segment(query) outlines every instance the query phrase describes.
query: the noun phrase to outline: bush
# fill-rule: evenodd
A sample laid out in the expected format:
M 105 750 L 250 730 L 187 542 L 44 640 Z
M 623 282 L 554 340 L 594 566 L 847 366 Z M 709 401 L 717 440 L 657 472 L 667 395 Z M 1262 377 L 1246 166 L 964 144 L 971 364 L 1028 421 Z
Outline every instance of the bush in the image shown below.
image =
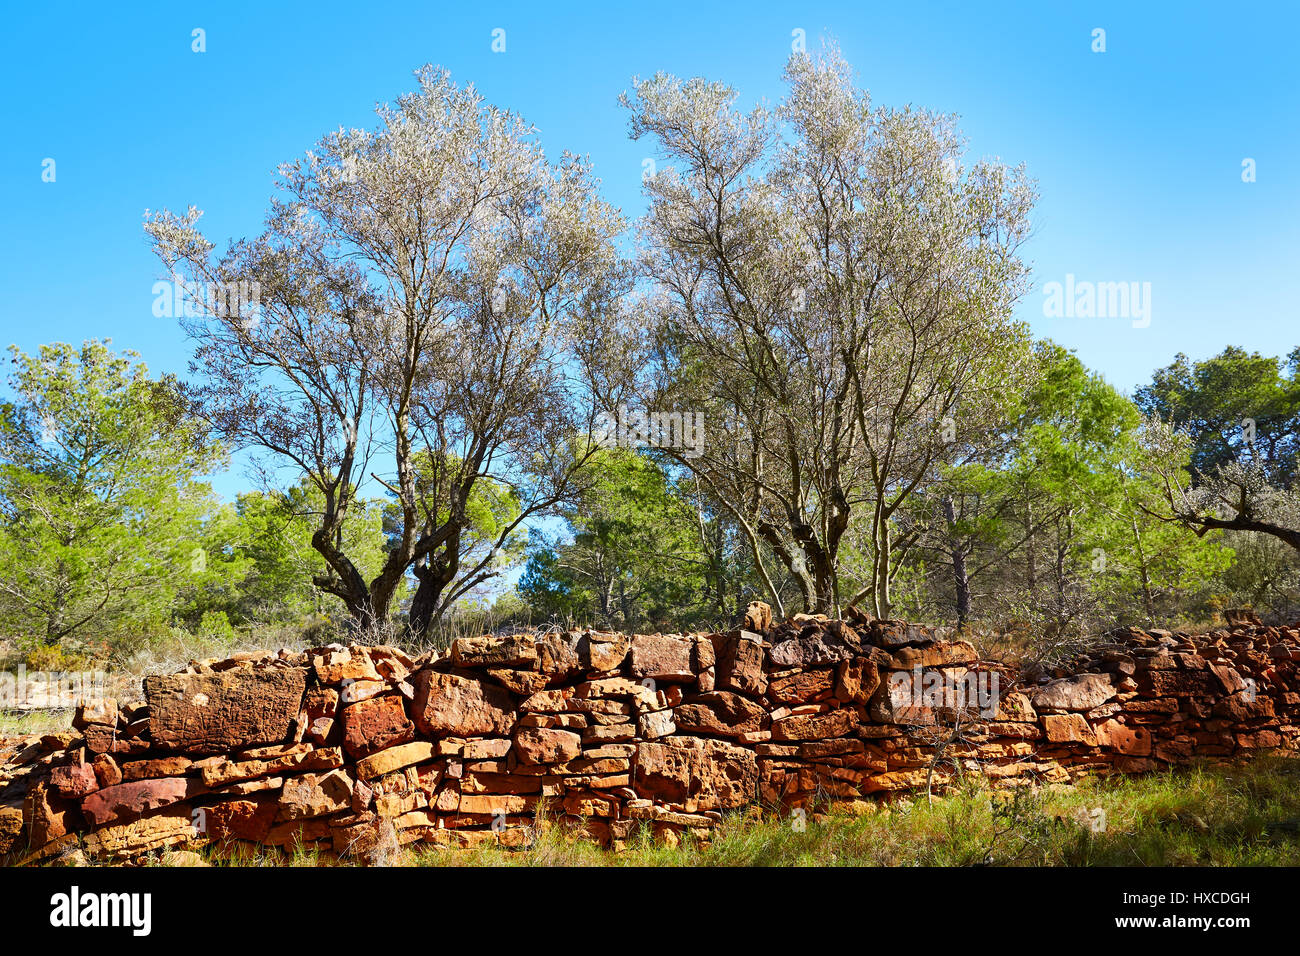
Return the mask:
M 229 620 L 225 611 L 217 610 L 210 610 L 203 613 L 197 632 L 199 636 L 212 641 L 234 643 L 237 637 L 237 633 Z
M 82 670 L 87 662 L 84 656 L 75 652 L 70 652 L 58 645 L 36 644 L 25 651 L 25 667 L 30 671 L 57 672 Z

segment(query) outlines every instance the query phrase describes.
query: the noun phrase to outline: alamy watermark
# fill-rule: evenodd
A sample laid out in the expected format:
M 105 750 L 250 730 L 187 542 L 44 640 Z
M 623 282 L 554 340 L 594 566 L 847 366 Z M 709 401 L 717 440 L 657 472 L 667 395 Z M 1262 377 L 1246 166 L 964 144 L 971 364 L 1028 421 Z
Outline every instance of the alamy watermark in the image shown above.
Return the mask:
M 675 412 L 631 410 L 624 404 L 620 404 L 616 412 L 601 411 L 597 415 L 592 437 L 601 448 L 639 448 L 643 447 L 681 449 L 685 458 L 699 458 L 704 452 L 704 416 L 702 412 L 679 411 Z
M 101 671 L 36 671 L 28 672 L 25 665 L 20 664 L 16 671 L 0 671 L 0 709 L 40 708 L 71 709 L 83 703 L 106 699 L 106 674 Z
M 1151 282 L 1094 282 L 1086 280 L 1077 280 L 1073 274 L 1067 274 L 1064 283 L 1054 281 L 1046 283 L 1043 288 L 1043 314 L 1045 318 L 1111 318 L 1132 319 L 1132 328 L 1147 328 L 1151 322 Z
M 160 280 L 152 286 L 153 301 L 152 314 L 158 318 L 193 318 L 210 317 L 239 319 L 247 329 L 256 325 L 261 317 L 261 283 L 245 281 L 222 283 L 194 284 L 178 280 L 172 281 Z
M 152 928 L 152 894 L 148 892 L 84 892 L 75 883 L 68 891 L 53 894 L 50 898 L 49 926 L 56 928 L 129 928 L 135 937 L 149 936 Z
M 888 680 L 889 699 L 894 707 L 925 708 L 941 708 L 962 712 L 977 711 L 982 718 L 996 717 L 1000 698 L 999 677 L 997 671 L 967 671 L 963 676 L 954 678 L 941 670 L 926 670 L 918 665 L 910 671 L 892 671 Z

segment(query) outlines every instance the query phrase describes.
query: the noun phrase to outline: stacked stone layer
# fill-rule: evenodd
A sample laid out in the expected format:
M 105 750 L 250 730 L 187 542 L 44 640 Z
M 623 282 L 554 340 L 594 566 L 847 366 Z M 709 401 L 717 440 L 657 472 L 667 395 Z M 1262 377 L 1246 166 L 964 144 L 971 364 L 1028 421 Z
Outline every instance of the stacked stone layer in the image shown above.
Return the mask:
M 235 841 L 363 855 L 386 843 L 524 847 L 542 826 L 561 826 L 615 848 L 642 824 L 668 840 L 687 829 L 704 835 L 729 812 L 757 806 L 776 812 L 861 801 L 948 783 L 956 774 L 981 774 L 995 785 L 1069 780 L 1088 773 L 1140 772 L 1198 757 L 1229 759 L 1260 751 L 1296 752 L 1300 728 L 1300 629 L 1241 623 L 1198 637 L 1129 628 L 1050 676 L 1028 684 L 939 629 L 857 616 L 840 622 L 802 615 L 773 626 L 766 605 L 754 605 L 742 630 L 696 635 L 629 635 L 591 631 L 456 640 L 448 655 L 412 659 L 395 648 L 333 645 L 304 652 L 195 664 L 180 674 L 145 678 L 145 702 L 94 701 L 78 709 L 72 732 L 19 739 L 0 752 L 0 858 L 9 863 L 49 861 L 77 849 L 97 858 L 135 858 L 158 849 Z

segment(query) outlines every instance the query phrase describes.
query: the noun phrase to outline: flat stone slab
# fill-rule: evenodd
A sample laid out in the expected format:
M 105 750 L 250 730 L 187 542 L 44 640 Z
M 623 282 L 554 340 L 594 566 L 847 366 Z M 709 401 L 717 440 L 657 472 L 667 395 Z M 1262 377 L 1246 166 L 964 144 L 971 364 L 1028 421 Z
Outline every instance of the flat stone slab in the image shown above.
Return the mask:
M 1115 696 L 1116 690 L 1108 673 L 1084 673 L 1052 681 L 1037 690 L 1031 700 L 1036 710 L 1087 711 L 1099 706 Z
M 248 668 L 209 674 L 187 674 L 145 677 L 144 689 L 149 708 L 151 736 L 156 746 L 188 753 L 221 753 L 253 745 L 282 743 L 286 739 L 302 705 L 307 673 L 305 668 L 252 669 Z

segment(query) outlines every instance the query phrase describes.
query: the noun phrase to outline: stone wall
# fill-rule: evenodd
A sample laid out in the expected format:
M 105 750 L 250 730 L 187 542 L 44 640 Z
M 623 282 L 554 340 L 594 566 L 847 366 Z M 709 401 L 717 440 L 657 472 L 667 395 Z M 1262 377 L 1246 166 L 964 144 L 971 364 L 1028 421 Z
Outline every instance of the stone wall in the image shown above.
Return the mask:
M 771 812 L 857 802 L 948 783 L 956 773 L 982 775 L 994 785 L 1069 780 L 1086 773 L 1140 772 L 1198 757 L 1229 759 L 1261 750 L 1295 751 L 1300 732 L 1300 629 L 1238 623 L 1199 637 L 1133 629 L 1112 633 L 1087 656 L 1030 683 L 938 629 L 851 614 L 844 622 L 802 615 L 773 626 L 767 605 L 755 604 L 741 629 L 717 634 L 632 636 L 592 631 L 457 640 L 448 655 L 412 659 L 393 647 L 332 647 L 195 664 L 180 674 L 145 678 L 143 702 L 92 701 L 79 709 L 70 733 L 23 738 L 0 750 L 0 858 L 9 863 L 46 861 L 79 849 L 94 858 L 133 858 L 161 848 L 240 840 L 282 847 L 302 844 L 345 855 L 424 840 L 441 846 L 526 845 L 541 826 L 560 826 L 614 847 L 642 824 L 667 840 L 688 829 L 704 835 L 728 812 L 756 806 Z

